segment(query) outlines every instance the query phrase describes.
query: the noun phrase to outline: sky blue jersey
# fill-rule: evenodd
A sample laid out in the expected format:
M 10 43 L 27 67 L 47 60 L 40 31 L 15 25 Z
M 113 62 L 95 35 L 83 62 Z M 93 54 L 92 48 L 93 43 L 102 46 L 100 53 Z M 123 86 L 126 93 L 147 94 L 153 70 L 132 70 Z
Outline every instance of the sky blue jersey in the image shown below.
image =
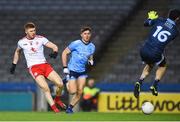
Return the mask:
M 147 40 L 144 45 L 144 48 L 149 51 L 152 55 L 161 55 L 164 51 L 165 48 L 167 44 L 173 40 L 178 34 L 179 33 L 176 25 L 174 21 L 168 18 L 157 18 L 159 19 L 151 20 L 149 19 L 145 21 L 145 24 L 149 26 L 153 26 L 152 27 Z
M 94 54 L 95 50 L 95 45 L 91 42 L 87 44 L 86 44 L 81 40 L 77 40 L 72 42 L 71 42 L 69 46 L 67 47 L 70 49 L 71 53 L 70 59 L 68 63 L 68 69 L 75 72 L 85 72 L 86 70 L 86 65 L 90 56 Z

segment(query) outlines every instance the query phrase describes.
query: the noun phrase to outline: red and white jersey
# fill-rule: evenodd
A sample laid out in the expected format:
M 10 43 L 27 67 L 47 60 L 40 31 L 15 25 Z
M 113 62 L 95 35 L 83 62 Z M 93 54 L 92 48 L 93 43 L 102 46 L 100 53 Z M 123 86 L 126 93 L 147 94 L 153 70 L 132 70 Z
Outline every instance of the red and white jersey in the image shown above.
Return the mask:
M 34 39 L 31 39 L 31 40 L 25 37 L 18 41 L 18 48 L 21 48 L 22 49 L 25 56 L 26 62 L 27 62 L 27 66 L 28 68 L 34 65 L 45 63 L 46 63 L 46 60 L 44 54 L 44 45 L 50 41 L 46 38 L 42 36 L 36 35 Z

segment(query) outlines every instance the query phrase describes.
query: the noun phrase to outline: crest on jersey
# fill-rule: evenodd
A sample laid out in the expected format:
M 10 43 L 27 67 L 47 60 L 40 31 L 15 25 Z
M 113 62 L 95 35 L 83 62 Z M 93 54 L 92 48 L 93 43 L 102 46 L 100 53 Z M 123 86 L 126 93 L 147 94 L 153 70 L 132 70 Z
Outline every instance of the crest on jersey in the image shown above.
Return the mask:
M 32 47 L 31 50 L 31 51 L 36 52 L 38 51 L 36 49 Z

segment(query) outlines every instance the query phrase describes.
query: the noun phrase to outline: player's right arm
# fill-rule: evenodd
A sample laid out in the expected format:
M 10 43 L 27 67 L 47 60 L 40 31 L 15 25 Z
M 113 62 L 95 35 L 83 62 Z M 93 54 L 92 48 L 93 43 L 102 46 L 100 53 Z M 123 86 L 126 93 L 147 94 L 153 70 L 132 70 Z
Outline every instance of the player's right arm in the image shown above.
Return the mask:
M 12 65 L 10 69 L 10 73 L 13 74 L 14 74 L 16 66 L 16 65 L 18 62 L 20 56 L 21 50 L 21 48 L 17 47 L 14 53 L 14 55 Z
M 63 71 L 65 74 L 69 74 L 69 69 L 68 71 L 67 64 L 68 56 L 71 52 L 71 51 L 67 46 L 64 51 L 62 53 L 62 61 L 63 67 Z
M 20 56 L 21 50 L 21 48 L 17 47 L 14 54 L 13 63 L 16 64 L 17 64 Z
M 63 70 L 64 74 L 69 74 L 70 73 L 68 68 L 67 67 L 67 61 L 68 63 L 67 59 L 68 61 L 68 56 L 71 52 L 75 50 L 79 43 L 79 41 L 74 41 L 72 42 L 66 47 L 62 53 L 62 58 Z

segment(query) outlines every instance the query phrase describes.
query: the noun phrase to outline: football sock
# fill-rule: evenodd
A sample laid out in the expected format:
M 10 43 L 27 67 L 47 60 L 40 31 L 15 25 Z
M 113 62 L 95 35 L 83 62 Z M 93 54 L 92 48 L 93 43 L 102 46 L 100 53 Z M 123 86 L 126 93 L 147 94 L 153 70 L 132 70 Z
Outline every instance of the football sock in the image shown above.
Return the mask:
M 74 106 L 70 104 L 69 107 L 71 108 L 75 107 Z
M 160 80 L 154 80 L 153 85 L 154 86 L 158 86 L 158 84 Z
M 60 96 L 56 96 L 54 99 L 55 101 L 59 101 L 60 100 Z
M 52 110 L 56 113 L 60 112 L 58 108 L 57 108 L 55 104 L 54 103 L 51 107 Z
M 138 83 L 139 82 L 141 85 L 144 80 L 145 79 L 139 79 Z

